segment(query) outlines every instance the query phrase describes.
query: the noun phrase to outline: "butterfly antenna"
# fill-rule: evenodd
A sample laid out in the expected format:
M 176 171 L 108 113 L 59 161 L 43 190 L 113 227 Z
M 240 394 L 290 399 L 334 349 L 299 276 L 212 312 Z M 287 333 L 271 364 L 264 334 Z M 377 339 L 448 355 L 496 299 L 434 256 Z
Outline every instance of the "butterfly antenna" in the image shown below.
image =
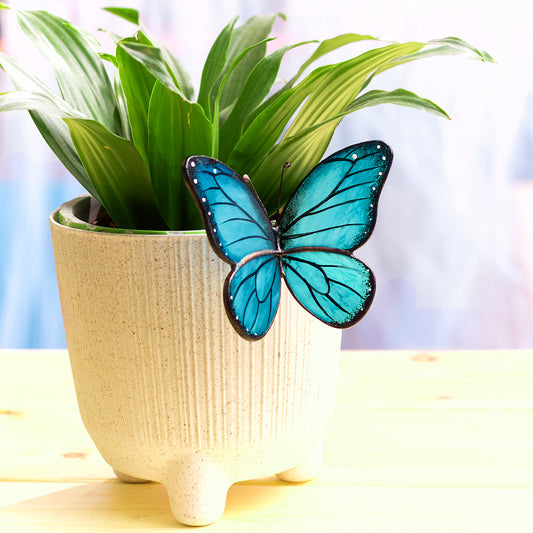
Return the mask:
M 277 208 L 275 217 L 276 225 L 279 220 L 281 208 L 281 203 L 282 193 L 283 183 L 285 172 L 285 171 L 291 167 L 291 166 L 290 162 L 285 162 L 282 169 L 280 183 Z

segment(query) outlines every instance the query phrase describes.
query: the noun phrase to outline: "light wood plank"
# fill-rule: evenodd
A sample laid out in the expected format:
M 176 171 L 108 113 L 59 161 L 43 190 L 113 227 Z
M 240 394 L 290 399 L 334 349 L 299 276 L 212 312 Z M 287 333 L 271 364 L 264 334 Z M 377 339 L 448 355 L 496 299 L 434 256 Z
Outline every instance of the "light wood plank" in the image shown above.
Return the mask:
M 531 533 L 533 526 L 533 496 L 531 491 L 516 489 L 438 489 L 342 486 L 320 486 L 311 482 L 300 486 L 290 486 L 273 480 L 264 483 L 234 485 L 229 491 L 225 515 L 217 523 L 209 527 L 209 531 L 243 533 L 255 532 L 320 533 L 327 531 L 347 533 L 362 531 L 368 533 Z M 128 485 L 112 481 L 80 484 L 26 484 L 26 496 L 19 493 L 20 501 L 2 508 L 0 514 L 0 529 L 10 533 L 42 531 L 64 533 L 93 531 L 101 533 L 124 531 L 139 531 L 168 532 L 187 528 L 175 522 L 170 512 L 164 488 L 158 484 Z M 13 493 L 13 483 L 0 484 L 0 499 L 5 491 Z
M 485 350 L 481 351 L 362 351 L 343 352 L 342 362 L 343 366 L 339 378 L 339 401 L 359 406 L 403 408 L 429 408 L 433 409 L 458 407 L 506 409 L 510 408 L 533 409 L 533 350 Z
M 314 482 L 293 486 L 271 478 L 238 483 L 230 489 L 225 515 L 209 529 L 215 531 L 345 532 L 430 533 L 532 533 L 533 524 L 533 351 L 431 352 L 343 352 L 336 409 L 325 439 L 325 469 Z M 171 516 L 164 488 L 158 484 L 128 485 L 116 481 L 83 427 L 77 409 L 66 351 L 0 351 L 0 480 L 0 532 L 124 531 L 128 530 L 173 531 L 182 527 Z
M 0 351 L 0 456 L 0 480 L 71 481 L 90 479 L 105 479 L 112 476 L 112 470 L 101 457 L 83 425 L 79 415 L 67 351 L 49 350 L 30 351 L 26 350 Z

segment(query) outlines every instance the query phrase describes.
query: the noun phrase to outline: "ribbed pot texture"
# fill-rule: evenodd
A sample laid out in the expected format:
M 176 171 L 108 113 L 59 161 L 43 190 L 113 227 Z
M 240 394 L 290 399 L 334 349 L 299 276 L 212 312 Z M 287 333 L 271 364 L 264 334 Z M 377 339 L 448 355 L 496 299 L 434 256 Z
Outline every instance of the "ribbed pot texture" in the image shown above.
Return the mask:
M 215 521 L 223 513 L 227 490 L 233 482 L 275 474 L 286 481 L 303 481 L 313 477 L 320 462 L 321 435 L 333 408 L 341 333 L 321 323 L 301 308 L 285 287 L 274 326 L 263 339 L 250 343 L 236 334 L 226 316 L 221 291 L 230 267 L 214 254 L 204 234 L 139 235 L 100 233 L 64 227 L 56 221 L 57 213 L 50 218 L 57 275 L 68 348 L 81 417 L 96 446 L 121 479 L 128 481 L 152 480 L 165 484 L 176 519 L 188 525 L 204 525 Z

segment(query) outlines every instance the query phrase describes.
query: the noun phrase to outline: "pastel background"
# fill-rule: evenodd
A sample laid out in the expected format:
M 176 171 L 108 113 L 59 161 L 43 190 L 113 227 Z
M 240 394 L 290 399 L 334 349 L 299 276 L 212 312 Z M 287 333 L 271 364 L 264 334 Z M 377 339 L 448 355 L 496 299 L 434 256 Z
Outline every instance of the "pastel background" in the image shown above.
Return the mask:
M 491 0 L 429 0 L 379 1 L 330 0 L 313 4 L 306 0 L 194 0 L 114 0 L 46 0 L 18 0 L 10 4 L 25 9 L 47 9 L 94 33 L 100 27 L 126 34 L 134 28 L 99 9 L 107 5 L 138 7 L 147 26 L 182 58 L 198 87 L 203 62 L 214 38 L 235 13 L 243 19 L 257 13 L 283 11 L 288 20 L 276 23 L 277 46 L 290 42 L 331 37 L 344 32 L 366 33 L 392 40 L 424 40 L 456 35 L 491 53 L 498 63 L 486 64 L 459 57 L 431 59 L 407 65 L 377 77 L 371 88 L 388 89 L 404 87 L 438 103 L 453 117 L 451 121 L 406 108 L 388 105 L 357 112 L 344 121 L 327 153 L 361 140 L 382 139 L 392 147 L 396 158 L 381 199 L 378 221 L 373 237 L 357 254 L 373 269 L 378 285 L 373 306 L 362 322 L 343 334 L 345 348 L 532 348 L 533 339 L 533 173 L 530 162 L 533 145 L 533 35 L 530 29 L 533 7 L 524 0 L 508 0 L 505 4 Z M 0 348 L 65 347 L 47 217 L 54 208 L 83 190 L 56 160 L 24 112 L 0 114 Z M 54 79 L 38 53 L 19 30 L 12 13 L 1 12 L 1 48 L 23 61 L 48 84 Z M 298 54 L 310 54 L 299 49 L 289 54 L 284 73 L 290 75 Z M 339 51 L 336 60 L 365 49 L 361 44 Z M 0 72 L 0 91 L 11 90 L 5 75 Z

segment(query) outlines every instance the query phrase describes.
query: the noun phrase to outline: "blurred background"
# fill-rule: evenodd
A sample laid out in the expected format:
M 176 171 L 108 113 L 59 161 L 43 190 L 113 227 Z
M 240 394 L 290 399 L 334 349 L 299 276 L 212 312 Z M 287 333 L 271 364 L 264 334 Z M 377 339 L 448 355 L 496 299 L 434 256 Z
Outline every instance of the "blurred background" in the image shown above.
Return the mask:
M 491 0 L 426 0 L 382 1 L 332 0 L 311 5 L 308 0 L 126 0 L 46 0 L 21 0 L 8 3 L 23 9 L 46 9 L 95 34 L 100 27 L 125 35 L 133 32 L 133 26 L 99 9 L 108 5 L 136 7 L 151 30 L 181 58 L 198 86 L 203 62 L 216 35 L 236 13 L 244 20 L 253 14 L 280 11 L 288 17 L 276 23 L 274 46 L 312 39 L 323 39 L 347 32 L 370 34 L 390 40 L 427 40 L 453 35 L 489 52 L 498 63 L 486 64 L 461 57 L 434 58 L 402 66 L 377 77 L 369 88 L 390 90 L 402 87 L 434 101 L 451 114 L 451 121 L 411 109 L 388 105 L 356 112 L 342 123 L 327 153 L 363 140 L 380 139 L 391 145 L 396 158 L 381 198 L 379 217 L 373 237 L 356 254 L 372 268 L 378 284 L 374 304 L 362 322 L 343 334 L 344 348 L 529 348 L 533 347 L 533 173 L 530 162 L 533 145 L 533 36 L 530 27 L 533 5 L 523 0 L 512 0 L 502 3 Z M 65 347 L 48 224 L 48 213 L 83 190 L 55 158 L 24 111 L 0 114 L 0 348 Z M 54 79 L 38 52 L 19 29 L 12 13 L 0 11 L 1 49 L 20 60 L 51 87 Z M 311 50 L 297 49 L 287 55 L 281 76 L 293 74 L 299 53 L 308 56 Z M 348 58 L 365 49 L 357 44 L 342 50 L 330 59 Z M 4 74 L 0 72 L 0 92 L 12 90 Z

